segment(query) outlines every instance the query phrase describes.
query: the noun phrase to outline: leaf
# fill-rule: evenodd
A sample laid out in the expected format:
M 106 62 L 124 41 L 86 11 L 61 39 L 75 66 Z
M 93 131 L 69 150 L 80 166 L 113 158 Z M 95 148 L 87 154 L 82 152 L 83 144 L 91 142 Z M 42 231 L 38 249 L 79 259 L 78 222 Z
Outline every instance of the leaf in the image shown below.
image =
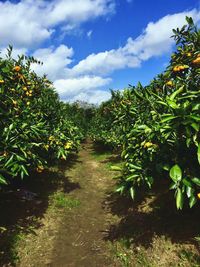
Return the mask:
M 127 153 L 126 150 L 123 150 L 121 154 L 122 159 L 126 154 Z
M 191 187 L 186 187 L 186 193 L 188 198 L 189 198 L 193 195 L 195 190 Z
M 197 156 L 199 164 L 200 164 L 200 143 L 199 143 L 197 152 Z
M 169 98 L 170 100 L 174 100 L 174 98 L 184 90 L 185 85 L 182 86 L 177 90 L 170 95 Z
M 7 183 L 3 175 L 0 174 L 0 184 L 6 184 L 7 186 Z
M 195 177 L 191 179 L 193 183 L 194 183 L 199 186 L 200 186 L 200 179 L 196 177 Z
M 153 177 L 151 176 L 146 176 L 145 179 L 149 187 L 150 188 L 151 188 L 154 181 Z
M 160 121 L 163 123 L 177 118 L 179 116 L 169 115 L 167 116 L 163 116 L 164 118 Z
M 12 161 L 14 157 L 14 155 L 12 154 L 8 161 L 5 163 L 4 167 L 7 167 Z
M 169 171 L 170 170 L 170 166 L 168 164 L 164 164 L 162 167 L 163 170 Z
M 179 107 L 176 103 L 176 102 L 169 99 L 167 99 L 167 102 L 169 106 L 173 109 L 178 109 Z
M 181 189 L 179 188 L 177 189 L 176 200 L 176 205 L 177 209 L 182 209 L 183 207 L 183 199 L 184 201 L 183 196 Z
M 168 107 L 167 103 L 166 103 L 163 101 L 156 101 L 156 103 L 163 105 Z
M 139 166 L 135 165 L 131 163 L 128 163 L 128 166 L 132 168 L 130 169 L 141 170 L 143 169 Z
M 119 186 L 115 191 L 120 193 L 121 194 L 124 192 L 125 188 L 125 186 L 123 185 L 121 186 Z
M 130 191 L 131 198 L 134 199 L 135 197 L 135 190 L 132 186 L 129 191 Z
M 190 115 L 187 117 L 191 118 L 196 121 L 200 121 L 200 116 L 194 115 Z
M 9 67 L 5 67 L 0 70 L 4 73 L 9 73 L 10 71 Z
M 191 128 L 192 126 L 195 131 L 199 131 L 199 124 L 195 123 L 192 123 L 191 126 Z
M 195 204 L 196 204 L 197 200 L 195 196 L 191 196 L 189 201 L 189 205 L 191 209 Z
M 190 17 L 186 16 L 186 20 L 187 22 L 190 26 L 194 26 L 194 23 L 192 17 Z
M 133 178 L 137 178 L 140 176 L 137 174 L 132 174 L 134 175 L 130 175 L 124 179 L 127 181 L 134 181 L 135 179 Z
M 118 166 L 111 166 L 111 170 L 116 171 L 122 171 L 122 168 Z
M 170 190 L 175 189 L 177 188 L 177 184 L 173 182 L 172 181 L 172 185 L 171 183 L 169 188 Z
M 24 165 L 21 165 L 21 168 L 26 175 L 29 175 L 27 170 Z
M 181 180 L 182 178 L 182 171 L 180 167 L 178 166 L 180 165 L 175 164 L 177 165 L 174 165 L 170 170 L 170 174 L 169 172 L 171 179 L 175 182 L 177 182 Z
M 184 178 L 182 182 L 184 182 L 182 183 L 188 187 L 192 187 L 192 183 L 188 180 L 185 178 Z

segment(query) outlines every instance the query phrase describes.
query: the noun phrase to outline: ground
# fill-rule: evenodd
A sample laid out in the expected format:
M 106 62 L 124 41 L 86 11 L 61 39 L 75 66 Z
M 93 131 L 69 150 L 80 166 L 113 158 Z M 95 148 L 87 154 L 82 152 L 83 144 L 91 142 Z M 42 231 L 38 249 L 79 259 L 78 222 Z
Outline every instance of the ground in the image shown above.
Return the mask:
M 161 191 L 159 186 L 159 194 L 156 193 L 157 187 L 146 195 L 141 191 L 135 202 L 113 193 L 116 183 L 114 179 L 119 173 L 111 171 L 110 166 L 120 164 L 118 155 L 97 147 L 89 141 L 83 144 L 78 155 L 73 155 L 67 162 L 63 161 L 47 172 L 40 174 L 34 174 L 30 181 L 15 185 L 12 189 L 5 191 L 2 195 L 0 211 L 2 216 L 0 220 L 2 236 L 0 243 L 1 247 L 1 266 L 38 267 L 48 266 L 57 267 L 90 267 L 147 266 L 152 267 L 161 266 L 165 267 L 172 266 L 200 266 L 198 235 L 199 231 L 199 209 L 188 210 L 181 213 L 175 210 L 173 200 L 170 192 Z M 28 189 L 37 194 L 30 197 L 24 197 L 24 193 Z M 20 191 L 15 189 L 20 187 Z

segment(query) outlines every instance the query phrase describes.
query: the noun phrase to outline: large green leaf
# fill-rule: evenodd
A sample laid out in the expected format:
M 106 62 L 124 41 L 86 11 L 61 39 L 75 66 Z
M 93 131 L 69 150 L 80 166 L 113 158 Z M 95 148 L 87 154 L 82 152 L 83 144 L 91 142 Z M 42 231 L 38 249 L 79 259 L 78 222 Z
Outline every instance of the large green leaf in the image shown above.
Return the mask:
M 174 165 L 170 170 L 170 174 L 169 172 L 171 179 L 175 182 L 177 182 L 181 180 L 182 178 L 182 171 L 178 164 Z

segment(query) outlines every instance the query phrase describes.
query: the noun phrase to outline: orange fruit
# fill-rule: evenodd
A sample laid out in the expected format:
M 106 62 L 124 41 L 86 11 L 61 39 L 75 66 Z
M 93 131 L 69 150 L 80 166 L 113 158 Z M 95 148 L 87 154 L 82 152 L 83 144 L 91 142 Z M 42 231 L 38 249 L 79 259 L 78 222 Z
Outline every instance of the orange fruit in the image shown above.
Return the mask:
M 200 56 L 198 57 L 192 61 L 194 65 L 195 64 L 200 64 Z
M 19 72 L 21 69 L 21 67 L 19 66 L 15 66 L 13 69 L 14 71 Z

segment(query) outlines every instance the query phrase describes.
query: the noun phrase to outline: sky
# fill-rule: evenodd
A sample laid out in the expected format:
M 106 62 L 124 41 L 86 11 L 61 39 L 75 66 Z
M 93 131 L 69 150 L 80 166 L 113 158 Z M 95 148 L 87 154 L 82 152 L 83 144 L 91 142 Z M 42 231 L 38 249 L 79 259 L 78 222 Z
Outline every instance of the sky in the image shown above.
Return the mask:
M 110 89 L 125 89 L 129 84 L 136 85 L 139 81 L 144 85 L 148 84 L 154 77 L 165 69 L 169 62 L 171 53 L 174 48 L 174 42 L 171 37 L 173 28 L 180 27 L 185 24 L 185 16 L 191 16 L 199 26 L 200 20 L 200 0 L 73 0 L 14 0 L 12 1 L 0 1 L 0 49 L 2 58 L 9 44 L 14 47 L 13 56 L 20 54 L 30 55 L 43 62 L 43 65 L 32 65 L 32 69 L 39 75 L 46 74 L 53 83 L 62 101 L 73 101 L 80 100 L 96 104 L 106 100 L 110 97 Z

